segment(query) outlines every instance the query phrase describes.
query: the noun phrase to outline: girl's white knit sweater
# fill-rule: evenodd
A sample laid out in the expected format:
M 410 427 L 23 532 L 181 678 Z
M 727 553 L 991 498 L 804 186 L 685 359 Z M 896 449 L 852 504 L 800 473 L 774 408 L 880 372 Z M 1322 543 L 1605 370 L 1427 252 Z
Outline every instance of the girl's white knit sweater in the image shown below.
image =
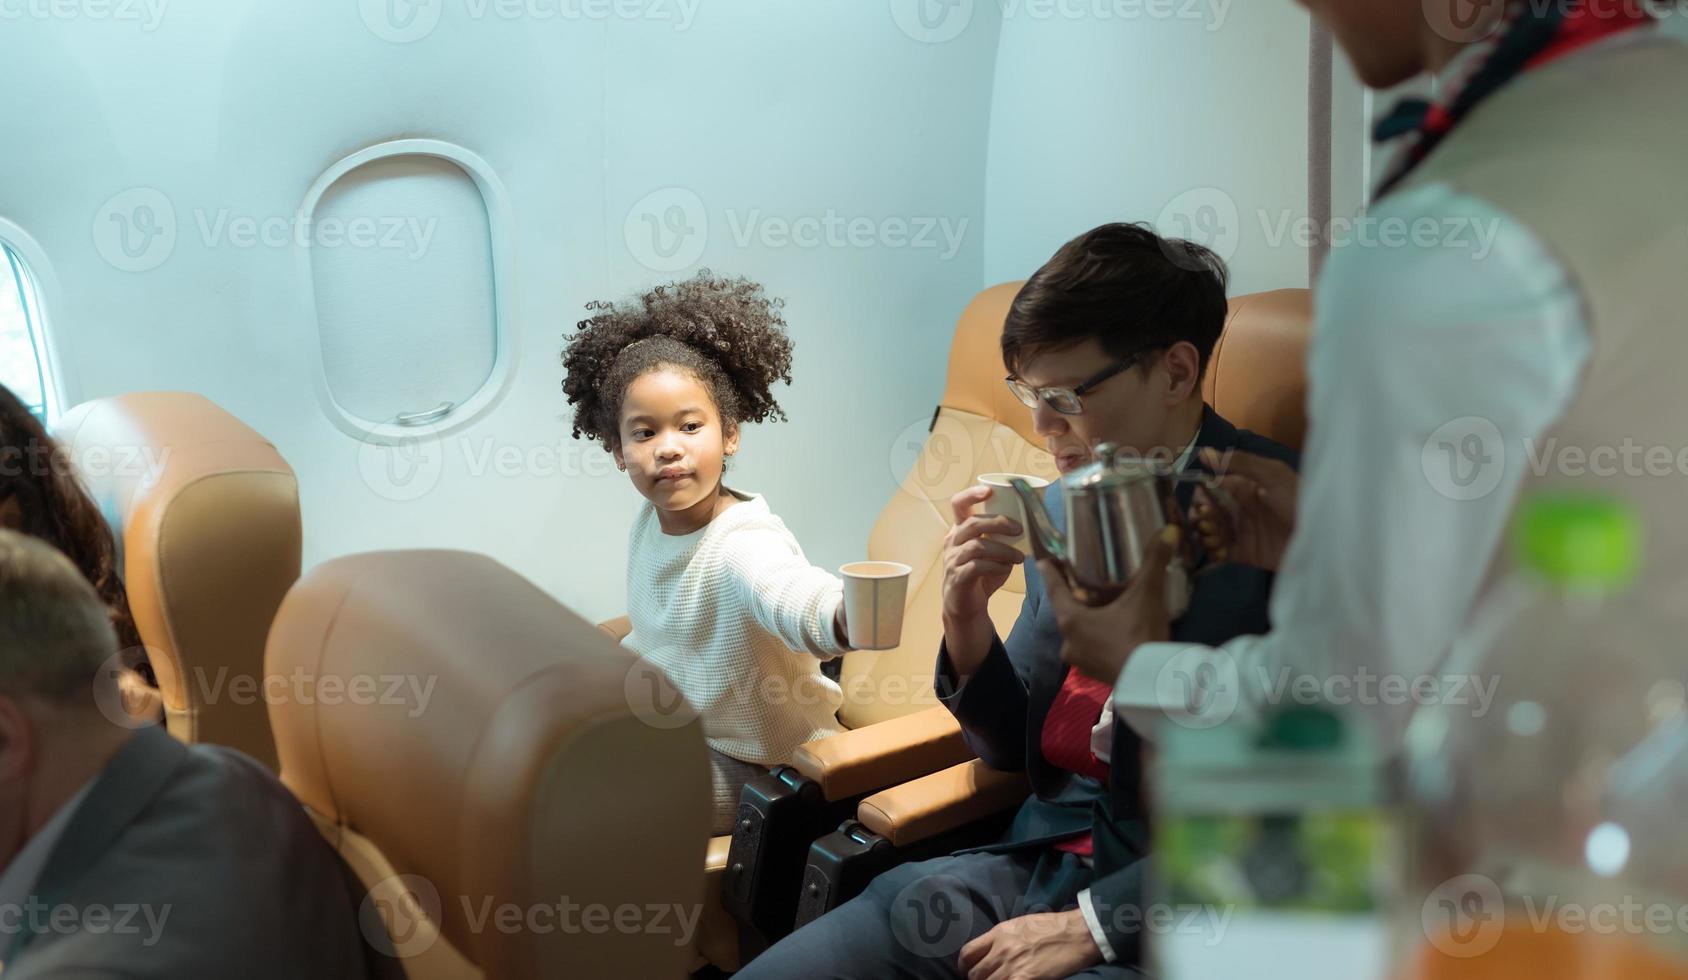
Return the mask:
M 646 502 L 630 531 L 627 588 L 631 630 L 623 645 L 660 667 L 700 715 L 709 746 L 741 761 L 770 765 L 789 762 L 797 745 L 839 732 L 836 713 L 843 699 L 839 686 L 820 672 L 821 662 L 846 652 L 832 626 L 842 597 L 842 582 L 832 574 L 810 565 L 794 537 L 761 496 L 730 491 L 740 500 L 699 530 L 683 536 L 662 533 L 654 505 Z

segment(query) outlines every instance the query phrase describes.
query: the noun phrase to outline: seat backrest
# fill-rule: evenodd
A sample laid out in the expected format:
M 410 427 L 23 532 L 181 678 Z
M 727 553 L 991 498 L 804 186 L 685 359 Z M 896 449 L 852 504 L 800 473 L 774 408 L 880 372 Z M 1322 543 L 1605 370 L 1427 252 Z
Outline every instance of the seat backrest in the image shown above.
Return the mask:
M 290 679 L 282 696 L 269 699 L 283 777 L 370 891 L 362 914 L 380 914 L 409 977 L 684 976 L 702 899 L 709 824 L 709 773 L 701 726 L 660 673 L 511 570 L 486 557 L 452 550 L 360 554 L 327 562 L 306 574 L 285 599 L 269 639 L 268 673 Z
M 262 663 L 265 637 L 281 599 L 300 573 L 302 540 L 298 485 L 294 473 L 269 441 L 203 396 L 178 391 L 125 394 L 84 403 L 68 411 L 57 427 L 91 494 L 114 526 L 133 617 L 156 673 L 171 733 L 186 741 L 216 743 L 238 748 L 274 768 L 275 755 L 263 699 Z
M 1298 450 L 1304 442 L 1306 426 L 1306 361 L 1313 320 L 1311 291 L 1304 289 L 1286 289 L 1232 297 L 1226 327 L 1217 345 L 1204 380 L 1204 397 L 1215 410 L 1233 424 Z
M 942 544 L 954 521 L 949 499 L 988 472 L 1012 472 L 1057 479 L 1055 462 L 1033 430 L 1031 413 L 1007 390 L 999 340 L 1008 309 L 1022 283 L 997 284 L 977 295 L 961 314 L 950 350 L 945 391 L 914 464 L 872 529 L 868 549 L 870 558 L 903 562 L 912 567 L 901 645 L 890 651 L 853 651 L 844 658 L 840 680 L 846 694 L 838 717 L 846 727 L 857 728 L 937 704 L 931 685 L 935 657 L 942 635 Z M 1018 568 L 990 601 L 990 614 L 1005 637 L 1018 614 L 1025 590 L 1024 574 Z
M 901 561 L 912 567 L 901 646 L 889 651 L 855 651 L 845 656 L 840 677 L 846 695 L 838 716 L 846 727 L 854 728 L 901 716 L 936 703 L 931 681 L 942 632 L 942 544 L 954 521 L 948 499 L 987 472 L 1013 472 L 1058 479 L 1054 461 L 1032 427 L 1032 414 L 1008 392 L 1000 349 L 1001 328 L 1022 282 L 1010 282 L 984 289 L 963 311 L 952 342 L 945 391 L 930 431 L 910 471 L 872 529 L 868 551 L 873 559 Z M 1204 396 L 1230 422 L 1299 448 L 1305 423 L 1305 347 L 1312 317 L 1308 290 L 1281 290 L 1232 298 L 1227 323 L 1204 382 Z M 1005 638 L 1018 615 L 1026 591 L 1023 572 L 1019 568 L 990 601 L 990 616 Z

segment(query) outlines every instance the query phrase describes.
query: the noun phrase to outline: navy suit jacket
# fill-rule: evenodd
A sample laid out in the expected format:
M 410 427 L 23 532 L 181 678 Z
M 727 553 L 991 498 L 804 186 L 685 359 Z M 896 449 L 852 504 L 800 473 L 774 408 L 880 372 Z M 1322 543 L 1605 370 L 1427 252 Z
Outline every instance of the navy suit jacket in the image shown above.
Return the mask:
M 1006 642 L 993 636 L 992 649 L 973 676 L 957 678 L 946 648 L 940 647 L 934 684 L 940 699 L 958 719 L 970 747 L 993 769 L 1027 772 L 1033 794 L 1021 807 L 1003 841 L 977 850 L 997 853 L 1044 846 L 1089 830 L 1093 835 L 1095 877 L 1090 889 L 1096 913 L 1120 962 L 1135 961 L 1141 934 L 1120 929 L 1115 910 L 1142 902 L 1148 845 L 1147 822 L 1139 801 L 1141 741 L 1122 717 L 1115 720 L 1108 785 L 1050 764 L 1039 748 L 1046 715 L 1069 670 L 1060 658 L 1061 638 L 1035 563 L 1024 564 L 1026 591 L 1021 612 Z M 1188 609 L 1171 627 L 1172 640 L 1216 646 L 1237 636 L 1267 632 L 1271 572 L 1239 565 L 1199 567 Z M 1298 466 L 1298 454 L 1282 445 L 1231 425 L 1210 408 L 1205 408 L 1196 447 L 1246 451 Z M 1046 490 L 1046 505 L 1058 526 L 1065 525 L 1060 485 Z M 1194 488 L 1180 487 L 1179 500 L 1187 508 Z M 1208 469 L 1194 454 L 1188 468 Z

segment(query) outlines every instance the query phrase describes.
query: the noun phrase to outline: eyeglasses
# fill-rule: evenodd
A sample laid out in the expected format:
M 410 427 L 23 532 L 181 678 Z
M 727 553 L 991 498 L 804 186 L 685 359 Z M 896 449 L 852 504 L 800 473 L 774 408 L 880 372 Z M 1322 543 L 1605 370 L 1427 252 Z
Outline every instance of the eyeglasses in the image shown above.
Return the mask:
M 1097 373 L 1075 387 L 1055 386 L 1035 389 L 1011 374 L 1005 380 L 1010 390 L 1022 404 L 1029 408 L 1035 409 L 1041 400 L 1057 412 L 1066 415 L 1077 415 L 1083 412 L 1082 397 L 1096 388 L 1103 382 L 1125 371 L 1151 352 L 1152 348 L 1134 353 Z

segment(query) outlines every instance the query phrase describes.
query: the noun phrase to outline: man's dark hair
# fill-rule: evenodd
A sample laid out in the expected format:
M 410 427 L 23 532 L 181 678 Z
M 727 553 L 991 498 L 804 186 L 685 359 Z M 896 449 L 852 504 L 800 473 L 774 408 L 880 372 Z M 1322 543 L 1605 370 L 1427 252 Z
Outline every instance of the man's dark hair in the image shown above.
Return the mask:
M 1223 260 L 1209 249 L 1187 241 L 1162 238 L 1145 224 L 1112 223 L 1095 228 L 1066 243 L 1018 292 L 1007 316 L 1001 340 L 1003 360 L 1014 374 L 1035 354 L 1067 348 L 1094 337 L 1114 359 L 1146 350 L 1160 350 L 1186 340 L 1197 349 L 1203 374 L 1227 316 L 1227 273 Z

